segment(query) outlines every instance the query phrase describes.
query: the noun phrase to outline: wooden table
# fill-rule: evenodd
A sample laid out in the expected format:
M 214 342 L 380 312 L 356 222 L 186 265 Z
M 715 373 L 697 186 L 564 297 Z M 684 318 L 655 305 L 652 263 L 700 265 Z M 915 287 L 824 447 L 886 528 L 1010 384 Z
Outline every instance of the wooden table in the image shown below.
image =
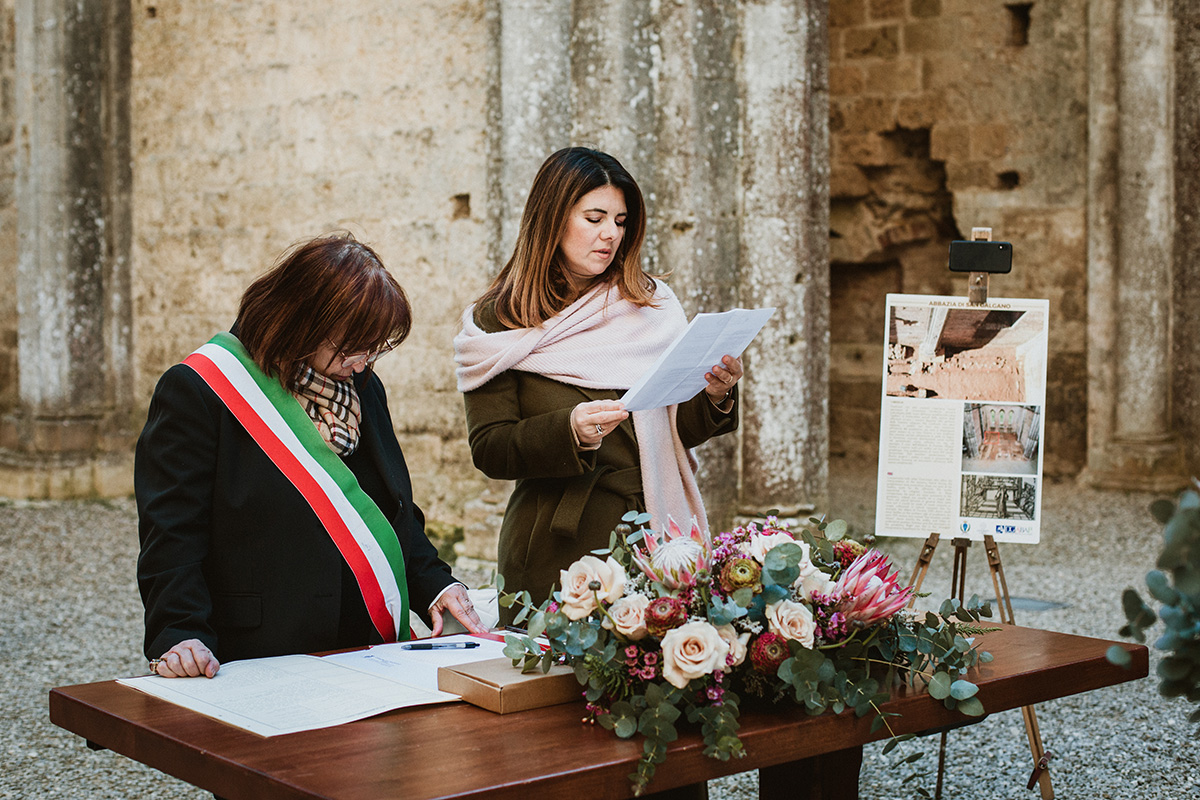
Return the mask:
M 410 708 L 331 728 L 264 739 L 116 683 L 111 681 L 52 689 L 49 700 L 51 721 L 88 740 L 231 800 L 242 798 L 520 798 L 558 796 L 621 798 L 632 796 L 628 778 L 641 752 L 641 739 L 621 740 L 599 726 L 581 724 L 582 703 L 572 703 L 501 716 L 464 704 Z M 1130 670 L 1108 664 L 1103 654 L 1113 642 L 1008 625 L 983 637 L 983 647 L 996 657 L 970 675 L 989 714 L 1145 677 L 1148 673 L 1148 651 L 1144 646 L 1121 643 L 1134 659 Z M 841 750 L 886 737 L 886 732 L 870 733 L 871 716 L 857 719 L 851 714 L 810 717 L 794 706 L 743 710 L 741 734 L 747 757 L 725 763 L 706 757 L 698 727 L 685 724 L 651 787 L 660 790 Z M 925 694 L 907 692 L 901 687 L 883 709 L 903 714 L 890 722 L 896 733 L 921 732 L 962 723 L 966 718 Z

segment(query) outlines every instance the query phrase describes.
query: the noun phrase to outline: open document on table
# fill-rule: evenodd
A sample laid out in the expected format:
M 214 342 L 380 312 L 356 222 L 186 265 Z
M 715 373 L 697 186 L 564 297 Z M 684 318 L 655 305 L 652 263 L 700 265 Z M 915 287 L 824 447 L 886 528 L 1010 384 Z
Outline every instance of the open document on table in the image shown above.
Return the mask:
M 468 635 L 440 637 L 438 643 L 475 643 L 479 646 L 468 649 L 405 650 L 402 644 L 381 645 L 368 649 L 323 657 L 292 655 L 224 663 L 214 678 L 166 678 L 151 676 L 121 679 L 117 682 L 265 737 L 338 725 L 403 707 L 457 701 L 459 696 L 437 691 L 437 667 L 501 657 L 505 643 Z
M 718 313 L 698 313 L 685 330 L 663 353 L 656 362 L 620 399 L 628 411 L 646 410 L 680 403 L 692 398 L 707 386 L 704 376 L 725 354 L 738 358 L 773 314 L 775 308 L 739 309 Z

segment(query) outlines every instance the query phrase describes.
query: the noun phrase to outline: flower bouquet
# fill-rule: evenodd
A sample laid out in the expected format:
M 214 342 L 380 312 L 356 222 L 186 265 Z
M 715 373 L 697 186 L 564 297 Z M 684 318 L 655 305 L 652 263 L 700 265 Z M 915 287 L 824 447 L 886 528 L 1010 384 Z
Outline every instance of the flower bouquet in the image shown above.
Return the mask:
M 622 738 L 644 736 L 643 755 L 631 779 L 640 795 L 677 734 L 676 723 L 681 716 L 702 726 L 707 755 L 723 760 L 744 755 L 737 731 L 741 695 L 752 695 L 774 702 L 790 700 L 812 714 L 852 710 L 860 717 L 875 711 L 872 732 L 889 723 L 880 706 L 896 681 L 925 686 L 932 696 L 972 717 L 984 713 L 974 685 L 961 677 L 975 663 L 992 659 L 969 641 L 991 609 L 974 598 L 965 606 L 948 599 L 937 613 L 914 615 L 905 610 L 914 592 L 897 581 L 897 573 L 884 555 L 846 537 L 845 522 L 812 520 L 813 528 L 794 531 L 773 517 L 711 537 L 694 523 L 686 533 L 671 520 L 663 532 L 647 530 L 648 515 L 631 512 L 612 534 L 609 548 L 581 558 L 561 573 L 561 588 L 537 607 L 527 592 L 500 594 L 500 605 L 519 608 L 514 621 L 526 624 L 528 636 L 507 635 L 505 653 L 528 672 L 561 660 L 571 665 L 584 689 L 589 717 Z M 544 635 L 551 645 L 546 651 L 533 640 Z M 893 735 L 884 752 L 908 737 Z

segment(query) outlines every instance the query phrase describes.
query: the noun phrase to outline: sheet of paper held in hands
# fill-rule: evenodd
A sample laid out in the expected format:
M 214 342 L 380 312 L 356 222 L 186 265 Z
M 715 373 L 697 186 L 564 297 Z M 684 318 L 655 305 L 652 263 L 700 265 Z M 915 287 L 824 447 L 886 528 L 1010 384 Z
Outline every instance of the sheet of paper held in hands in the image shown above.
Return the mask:
M 772 308 L 736 309 L 719 313 L 698 313 L 685 330 L 620 400 L 628 411 L 646 410 L 681 403 L 692 398 L 707 386 L 704 376 L 725 354 L 738 358 L 776 310 Z
M 338 725 L 404 707 L 455 701 L 459 696 L 437 691 L 437 667 L 502 657 L 504 643 L 467 635 L 439 637 L 438 642 L 474 642 L 480 645 L 473 649 L 403 650 L 399 644 L 382 645 L 364 650 L 323 657 L 295 655 L 223 663 L 215 678 L 165 678 L 153 676 L 119 679 L 120 683 L 251 732 L 266 737 Z

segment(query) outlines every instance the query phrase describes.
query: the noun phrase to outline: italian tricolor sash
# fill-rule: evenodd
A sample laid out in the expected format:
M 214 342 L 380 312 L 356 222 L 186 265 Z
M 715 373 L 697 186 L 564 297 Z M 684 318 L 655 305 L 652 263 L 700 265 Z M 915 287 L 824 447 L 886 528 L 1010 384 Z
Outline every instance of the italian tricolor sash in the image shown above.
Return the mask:
M 355 576 L 372 621 L 386 643 L 409 637 L 409 612 L 403 555 L 395 532 L 373 500 L 361 489 L 353 473 L 327 445 L 295 397 L 255 364 L 240 341 L 230 333 L 219 333 L 184 360 L 216 393 L 269 458 L 278 467 L 311 506 Z

